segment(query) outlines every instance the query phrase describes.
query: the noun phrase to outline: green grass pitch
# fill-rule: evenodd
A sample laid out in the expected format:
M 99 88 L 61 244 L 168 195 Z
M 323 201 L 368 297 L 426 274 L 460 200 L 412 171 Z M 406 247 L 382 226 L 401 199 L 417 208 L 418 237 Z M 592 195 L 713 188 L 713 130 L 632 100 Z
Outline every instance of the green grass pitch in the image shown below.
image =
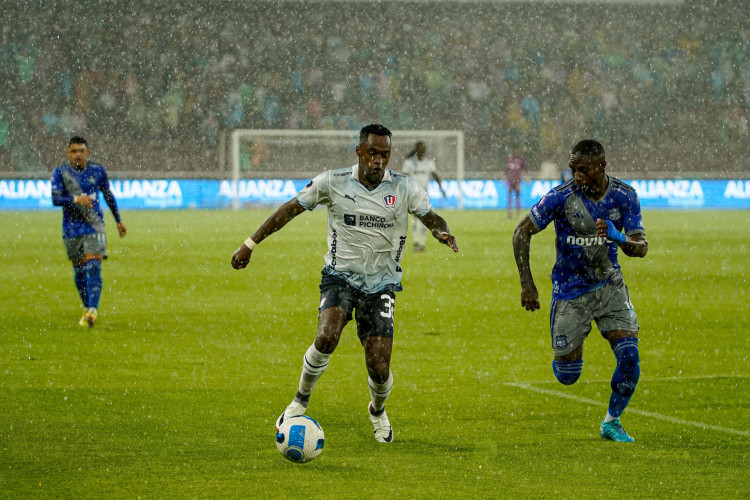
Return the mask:
M 5 498 L 672 498 L 750 498 L 750 341 L 750 211 L 647 211 L 643 214 L 651 249 L 645 259 L 620 258 L 641 326 L 641 382 L 621 422 L 637 442 L 624 445 L 600 440 L 597 427 L 605 413 L 614 359 L 595 327 L 585 345 L 583 377 L 573 387 L 559 385 L 552 374 L 548 334 L 549 274 L 554 256 L 552 227 L 532 239 L 532 265 L 544 308 L 532 314 L 520 308 L 520 289 L 510 241 L 515 224 L 503 212 L 443 211 L 462 250 L 456 255 L 432 241 L 425 254 L 405 253 L 404 291 L 396 296 L 396 338 L 392 362 L 395 384 L 387 409 L 396 436 L 391 446 L 375 443 L 366 410 L 369 399 L 363 356 L 352 325 L 347 326 L 329 367 L 313 394 L 308 414 L 320 422 L 328 439 L 321 457 L 301 466 L 284 460 L 275 449 L 274 421 L 296 392 L 303 354 L 315 335 L 319 277 L 325 246 L 325 211 L 304 214 L 259 246 L 248 269 L 238 272 L 230 268 L 230 255 L 269 213 L 270 209 L 238 211 L 124 212 L 130 235 L 120 240 L 108 213 L 109 259 L 103 266 L 104 290 L 97 327 L 89 331 L 77 325 L 81 309 L 60 236 L 60 212 L 1 213 L 0 220 L 2 263 L 0 286 L 0 497 Z

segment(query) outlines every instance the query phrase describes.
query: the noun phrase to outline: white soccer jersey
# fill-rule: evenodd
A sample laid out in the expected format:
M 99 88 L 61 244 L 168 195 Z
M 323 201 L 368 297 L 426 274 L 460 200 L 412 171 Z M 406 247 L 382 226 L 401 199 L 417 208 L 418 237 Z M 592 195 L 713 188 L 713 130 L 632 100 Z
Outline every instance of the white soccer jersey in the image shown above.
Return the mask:
M 433 158 L 424 157 L 421 161 L 415 157 L 407 159 L 404 163 L 403 172 L 413 178 L 423 189 L 427 190 L 428 184 L 434 174 L 437 174 L 437 169 L 436 162 Z
M 399 264 L 402 256 L 407 236 L 409 212 L 421 218 L 432 210 L 427 192 L 407 176 L 387 169 L 379 186 L 370 192 L 358 179 L 358 165 L 346 168 L 326 171 L 318 175 L 295 196 L 304 209 L 312 210 L 318 205 L 326 205 L 328 209 L 328 251 L 325 257 L 326 271 L 343 278 L 353 286 L 366 293 L 375 293 L 385 290 L 401 291 L 402 270 Z

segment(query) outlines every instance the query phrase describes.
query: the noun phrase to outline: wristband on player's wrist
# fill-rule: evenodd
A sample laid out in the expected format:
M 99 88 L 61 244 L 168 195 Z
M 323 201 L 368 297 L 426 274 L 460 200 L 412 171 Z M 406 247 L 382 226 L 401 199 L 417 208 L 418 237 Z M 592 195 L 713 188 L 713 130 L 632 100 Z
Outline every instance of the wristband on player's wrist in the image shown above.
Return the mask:
M 614 224 L 610 221 L 607 221 L 607 237 L 611 240 L 617 242 L 618 244 L 622 244 L 626 242 L 627 238 L 625 234 L 615 228 Z
M 245 240 L 244 245 L 248 247 L 251 251 L 254 250 L 257 245 L 257 243 L 250 237 L 249 237 Z

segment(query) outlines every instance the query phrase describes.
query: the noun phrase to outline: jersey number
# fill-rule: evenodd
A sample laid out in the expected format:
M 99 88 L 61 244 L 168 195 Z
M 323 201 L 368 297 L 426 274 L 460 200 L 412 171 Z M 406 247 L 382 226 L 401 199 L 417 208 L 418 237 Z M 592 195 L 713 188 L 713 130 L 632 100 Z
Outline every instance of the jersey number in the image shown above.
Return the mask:
M 380 313 L 381 316 L 387 318 L 393 318 L 393 306 L 395 302 L 394 298 L 387 294 L 383 294 L 380 298 L 384 300 L 384 309 Z

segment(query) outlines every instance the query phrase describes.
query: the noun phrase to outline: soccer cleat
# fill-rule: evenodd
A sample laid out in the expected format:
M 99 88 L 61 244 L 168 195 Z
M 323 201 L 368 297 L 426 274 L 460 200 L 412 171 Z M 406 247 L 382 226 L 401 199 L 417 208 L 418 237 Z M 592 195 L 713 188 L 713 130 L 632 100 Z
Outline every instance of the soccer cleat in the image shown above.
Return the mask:
M 97 320 L 97 312 L 96 308 L 91 307 L 87 312 L 85 316 L 86 322 L 89 328 L 94 327 Z
M 276 430 L 278 431 L 281 425 L 284 421 L 285 417 L 292 417 L 297 416 L 304 415 L 306 411 L 306 407 L 299 403 L 294 400 L 278 418 L 276 422 Z
M 390 443 L 393 441 L 393 431 L 384 408 L 379 415 L 373 415 L 372 410 L 372 402 L 368 406 L 368 414 L 374 428 L 374 436 L 377 442 Z
M 97 312 L 96 308 L 90 308 L 85 311 L 78 324 L 82 327 L 87 327 L 89 328 L 94 327 L 97 319 Z
M 628 435 L 621 425 L 618 418 L 609 422 L 602 422 L 600 429 L 600 434 L 603 439 L 605 439 L 617 442 L 633 442 L 634 438 Z

